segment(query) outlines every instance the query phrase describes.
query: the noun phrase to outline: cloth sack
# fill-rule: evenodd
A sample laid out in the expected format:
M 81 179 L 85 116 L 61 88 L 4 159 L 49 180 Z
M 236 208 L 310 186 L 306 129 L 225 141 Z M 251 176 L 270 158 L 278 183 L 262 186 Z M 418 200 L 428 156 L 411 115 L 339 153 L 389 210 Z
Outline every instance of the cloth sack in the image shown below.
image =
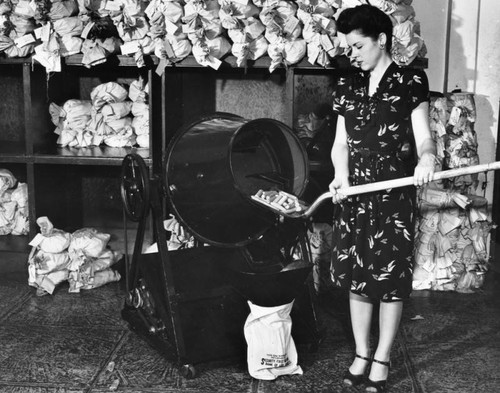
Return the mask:
M 255 60 L 263 56 L 267 53 L 268 47 L 268 43 L 264 36 L 260 36 L 260 37 L 254 40 L 249 42 L 237 43 L 233 43 L 232 50 L 233 55 L 236 57 L 236 62 L 238 67 L 245 67 L 247 64 L 247 60 Z
M 13 174 L 9 170 L 2 168 L 0 170 L 0 197 L 9 189 L 14 187 L 17 182 L 17 181 Z
M 100 111 L 103 106 L 107 103 L 112 103 L 121 102 L 125 101 L 128 96 L 128 90 L 120 84 L 116 82 L 107 82 L 97 86 L 91 91 L 90 96 L 93 106 L 96 111 Z
M 269 67 L 269 70 L 271 73 L 282 64 L 286 66 L 296 64 L 305 56 L 306 52 L 306 43 L 304 39 L 291 40 L 282 39 L 274 43 L 271 43 L 268 47 L 268 54 L 271 60 L 271 63 Z
M 311 246 L 311 257 L 314 265 L 313 270 L 313 279 L 315 291 L 318 293 L 324 292 L 333 287 L 333 284 L 330 275 L 331 252 L 332 248 L 332 226 L 326 223 L 321 223 L 317 222 L 312 224 L 312 228 L 307 231 L 307 235 Z
M 244 327 L 244 333 L 248 348 L 247 353 L 248 370 L 251 376 L 257 379 L 268 380 L 273 380 L 282 375 L 299 374 L 304 373 L 298 363 L 298 356 L 294 341 L 291 335 L 292 321 L 290 315 L 291 310 L 294 302 L 274 307 L 262 307 L 247 301 L 250 308 L 250 313 L 246 320 Z

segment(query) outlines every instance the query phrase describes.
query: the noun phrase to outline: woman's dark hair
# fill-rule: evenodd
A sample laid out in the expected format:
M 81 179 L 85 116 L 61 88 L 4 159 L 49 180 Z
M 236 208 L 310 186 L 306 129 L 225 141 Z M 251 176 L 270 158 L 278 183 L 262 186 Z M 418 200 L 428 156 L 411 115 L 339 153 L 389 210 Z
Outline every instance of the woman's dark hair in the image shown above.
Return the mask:
M 378 39 L 380 33 L 385 33 L 387 37 L 386 46 L 386 50 L 390 52 L 392 45 L 392 37 L 393 25 L 390 17 L 377 7 L 369 5 L 360 5 L 352 8 L 347 8 L 341 12 L 337 20 L 337 28 L 341 33 L 346 34 L 356 30 L 360 32 L 363 36 L 370 37 L 374 40 Z

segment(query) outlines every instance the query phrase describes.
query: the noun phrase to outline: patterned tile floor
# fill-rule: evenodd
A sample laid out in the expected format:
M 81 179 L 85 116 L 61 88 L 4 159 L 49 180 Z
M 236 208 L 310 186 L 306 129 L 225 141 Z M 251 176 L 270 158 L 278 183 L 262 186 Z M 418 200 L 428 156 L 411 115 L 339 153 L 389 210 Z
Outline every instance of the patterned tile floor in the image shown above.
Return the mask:
M 238 359 L 221 359 L 196 365 L 197 376 L 192 379 L 183 378 L 177 365 L 168 360 L 130 329 L 121 316 L 124 294 L 122 283 L 115 283 L 77 294 L 69 294 L 63 283 L 52 296 L 37 297 L 33 288 L 27 286 L 27 274 L 24 270 L 25 255 L 1 253 L 0 260 L 0 393 L 101 393 L 113 391 L 131 393 L 186 392 L 195 393 L 210 392 L 247 393 L 364 392 L 364 387 L 344 388 L 340 378 L 353 357 L 352 342 L 348 328 L 348 315 L 344 299 L 334 294 L 317 300 L 316 308 L 319 327 L 325 332 L 318 349 L 312 352 L 310 346 L 299 346 L 299 363 L 304 371 L 303 375 L 284 376 L 272 381 L 255 380 L 249 376 L 245 362 Z M 483 289 L 473 294 L 418 291 L 406 304 L 402 325 L 393 352 L 388 391 L 406 393 L 491 393 L 500 391 L 500 273 L 489 272 Z

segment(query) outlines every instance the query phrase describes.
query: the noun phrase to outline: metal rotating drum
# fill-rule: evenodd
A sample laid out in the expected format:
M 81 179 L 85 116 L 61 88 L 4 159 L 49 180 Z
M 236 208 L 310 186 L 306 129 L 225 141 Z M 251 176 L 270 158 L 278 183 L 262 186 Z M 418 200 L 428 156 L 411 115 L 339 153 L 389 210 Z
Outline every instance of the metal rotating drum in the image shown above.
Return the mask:
M 251 201 L 250 196 L 261 190 L 279 189 L 300 196 L 306 188 L 309 171 L 307 155 L 299 140 L 288 126 L 276 120 L 264 119 L 248 120 L 235 115 L 224 113 L 217 113 L 201 119 L 184 128 L 173 138 L 166 151 L 164 172 L 166 188 L 171 208 L 178 219 L 198 239 L 211 245 L 222 247 L 235 247 L 244 246 L 261 237 L 276 220 L 276 215 L 262 208 Z

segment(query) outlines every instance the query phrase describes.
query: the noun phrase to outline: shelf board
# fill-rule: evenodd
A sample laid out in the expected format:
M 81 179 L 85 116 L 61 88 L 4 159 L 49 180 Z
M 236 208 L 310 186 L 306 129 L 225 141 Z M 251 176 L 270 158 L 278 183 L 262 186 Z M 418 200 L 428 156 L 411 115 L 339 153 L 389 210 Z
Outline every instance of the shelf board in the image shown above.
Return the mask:
M 306 58 L 305 58 L 296 64 L 287 67 L 296 70 L 313 70 L 336 69 L 346 69 L 351 68 L 349 60 L 346 56 L 339 56 L 332 59 L 329 66 L 325 67 L 315 64 L 310 64 Z M 193 68 L 202 67 L 195 59 L 192 55 L 179 62 L 169 65 L 169 67 Z M 271 64 L 271 58 L 265 56 L 253 61 L 248 60 L 248 68 L 263 68 L 267 69 Z M 223 64 L 221 68 L 225 67 L 238 68 L 244 69 L 244 67 L 237 67 L 236 57 L 232 56 L 227 56 L 222 59 Z M 427 68 L 428 63 L 428 59 L 424 58 L 417 58 L 411 65 L 412 67 L 419 68 Z M 285 66 L 281 65 L 278 69 L 285 70 Z
M 290 68 L 297 69 L 312 70 L 350 68 L 351 66 L 346 56 L 338 56 L 330 60 L 331 64 L 325 68 L 317 64 L 311 65 L 305 57 L 296 64 L 288 66 Z M 136 61 L 133 57 L 125 55 L 110 55 L 104 63 L 90 67 L 90 68 L 101 67 L 137 67 Z M 168 67 L 192 68 L 210 68 L 199 65 L 192 54 L 180 61 L 175 63 L 171 63 Z M 256 60 L 247 60 L 248 68 L 270 68 L 271 60 L 268 56 L 264 56 Z M 75 54 L 63 58 L 63 63 L 68 66 L 83 66 L 83 54 Z M 10 58 L 0 57 L 0 64 L 17 64 L 32 63 L 34 59 L 30 56 L 23 58 Z M 224 67 L 240 68 L 244 69 L 244 67 L 237 67 L 236 56 L 228 55 L 221 59 Z M 416 68 L 428 68 L 428 58 L 416 58 L 409 66 Z M 145 55 L 144 59 L 146 67 L 156 66 L 159 62 L 159 58 L 154 55 Z M 282 64 L 278 69 L 287 69 Z
M 317 64 L 313 65 L 305 58 L 296 64 L 289 66 L 289 68 L 301 70 L 343 69 L 351 68 L 350 62 L 346 56 L 339 56 L 332 59 L 330 66 L 324 67 Z M 133 57 L 121 55 L 112 55 L 107 59 L 106 63 L 96 66 L 111 66 L 138 67 Z M 184 59 L 178 62 L 170 64 L 166 67 L 177 68 L 209 68 L 200 65 L 196 60 L 193 55 L 189 55 Z M 268 56 L 264 56 L 254 61 L 248 60 L 248 68 L 270 68 L 271 60 Z M 71 66 L 83 66 L 82 62 L 83 54 L 76 54 L 64 58 L 64 64 Z M 227 67 L 244 69 L 244 67 L 238 67 L 235 56 L 230 55 L 223 58 L 221 68 L 227 68 Z M 417 58 L 411 63 L 410 67 L 421 68 L 428 68 L 428 58 Z M 152 55 L 144 57 L 147 66 L 157 65 L 160 61 L 156 56 Z M 286 70 L 285 66 L 281 65 L 278 69 Z
M 15 58 L 9 58 L 0 56 L 0 65 L 3 64 L 17 64 L 32 63 L 32 58 L 31 56 L 22 58 L 17 57 Z
M 129 56 L 123 55 L 112 55 L 107 58 L 105 62 L 94 66 L 89 67 L 92 69 L 98 67 L 100 68 L 105 67 L 137 67 L 137 64 L 134 58 Z M 83 58 L 83 54 L 77 54 L 69 56 L 63 58 L 64 64 L 70 66 L 84 66 L 82 62 Z M 157 57 L 153 55 L 144 56 L 145 66 L 151 66 L 159 63 L 159 61 Z
M 52 164 L 87 165 L 121 165 L 124 156 L 130 153 L 135 153 L 144 158 L 146 164 L 151 164 L 150 149 L 144 148 L 118 148 L 102 146 L 96 147 L 79 148 L 69 147 L 55 147 L 49 150 L 36 152 L 33 156 L 33 162 L 37 163 Z
M 192 55 L 190 55 L 184 59 L 168 66 L 174 68 L 209 68 L 200 65 Z M 270 67 L 271 63 L 271 58 L 264 56 L 256 60 L 247 60 L 247 67 L 251 69 L 260 69 L 258 68 L 266 69 Z M 326 69 L 347 68 L 350 66 L 348 59 L 345 57 L 339 57 L 332 59 L 332 64 Z M 305 58 L 298 63 L 290 66 L 288 68 L 299 69 L 311 69 L 320 70 L 325 68 L 318 65 L 311 65 Z M 238 69 L 245 69 L 245 67 L 238 67 L 235 56 L 230 55 L 223 58 L 221 68 L 226 68 L 228 67 Z M 285 70 L 286 66 L 280 65 L 277 70 Z
M 5 155 L 1 153 L 0 154 L 0 163 L 26 163 L 30 160 L 28 160 L 26 155 Z

